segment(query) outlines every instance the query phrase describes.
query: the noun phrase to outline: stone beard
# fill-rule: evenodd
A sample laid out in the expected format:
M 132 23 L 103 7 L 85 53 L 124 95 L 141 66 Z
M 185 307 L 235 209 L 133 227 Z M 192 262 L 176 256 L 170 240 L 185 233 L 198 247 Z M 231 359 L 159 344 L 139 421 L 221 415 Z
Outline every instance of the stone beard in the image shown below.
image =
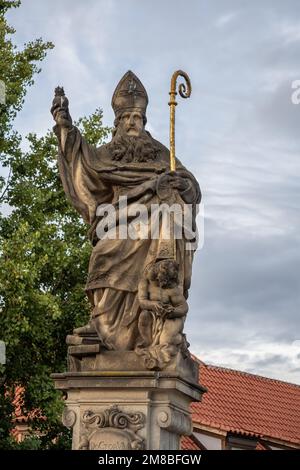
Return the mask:
M 143 162 L 156 161 L 160 150 L 151 137 L 146 131 L 142 131 L 139 136 L 128 136 L 125 132 L 119 131 L 118 133 L 118 127 L 109 145 L 109 150 L 114 161 L 129 163 L 132 162 Z

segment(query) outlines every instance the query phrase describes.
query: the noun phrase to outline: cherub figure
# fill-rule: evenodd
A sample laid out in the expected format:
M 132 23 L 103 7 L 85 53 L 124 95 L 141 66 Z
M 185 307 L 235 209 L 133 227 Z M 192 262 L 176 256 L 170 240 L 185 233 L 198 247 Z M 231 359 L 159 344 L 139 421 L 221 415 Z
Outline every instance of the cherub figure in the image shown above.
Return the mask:
M 157 262 L 145 271 L 145 274 L 139 285 L 138 294 L 139 301 L 142 311 L 139 317 L 138 328 L 141 339 L 137 348 L 138 353 L 147 357 L 146 364 L 149 368 L 161 367 L 170 360 L 172 356 L 176 354 L 183 342 L 184 336 L 182 333 L 188 307 L 186 300 L 179 285 L 178 278 L 179 266 L 175 260 L 168 259 Z

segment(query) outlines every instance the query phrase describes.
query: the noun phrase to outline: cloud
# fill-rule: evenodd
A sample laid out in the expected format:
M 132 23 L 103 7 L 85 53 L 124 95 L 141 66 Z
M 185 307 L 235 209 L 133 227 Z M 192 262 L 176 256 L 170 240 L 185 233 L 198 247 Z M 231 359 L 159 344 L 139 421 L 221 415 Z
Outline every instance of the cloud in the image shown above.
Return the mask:
M 300 41 L 300 22 L 299 22 L 292 24 L 289 22 L 285 22 L 281 25 L 280 32 L 280 33 L 286 44 L 290 45 L 289 44 Z
M 226 26 L 232 22 L 238 15 L 238 13 L 236 12 L 232 12 L 223 15 L 218 18 L 215 23 L 216 27 L 218 28 Z
M 250 340 L 241 347 L 227 348 L 219 348 L 215 351 L 207 352 L 204 347 L 199 347 L 193 351 L 195 353 L 208 363 L 225 367 L 234 368 L 248 372 L 273 378 L 279 378 L 286 381 L 300 383 L 298 375 L 299 369 L 299 346 L 286 342 L 272 342 L 262 336 L 261 338 L 254 340 Z

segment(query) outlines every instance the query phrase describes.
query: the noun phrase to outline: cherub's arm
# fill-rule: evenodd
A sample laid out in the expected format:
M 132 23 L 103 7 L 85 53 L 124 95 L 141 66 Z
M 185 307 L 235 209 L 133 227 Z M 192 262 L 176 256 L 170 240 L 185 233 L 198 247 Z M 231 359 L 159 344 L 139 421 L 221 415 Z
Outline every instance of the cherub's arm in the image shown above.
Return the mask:
M 143 310 L 150 310 L 156 312 L 154 313 L 160 314 L 163 310 L 163 308 L 161 302 L 157 301 L 149 300 L 149 288 L 150 286 L 148 281 L 145 277 L 140 281 L 138 291 L 138 298 L 140 306 Z
M 149 310 L 149 303 L 150 303 L 148 299 L 148 283 L 147 279 L 142 279 L 139 284 L 138 291 L 138 298 L 141 308 L 145 310 Z
M 170 296 L 171 303 L 173 307 L 173 311 L 169 313 L 168 317 L 169 319 L 182 317 L 186 315 L 188 311 L 188 305 L 184 296 L 181 291 L 177 286 L 176 288 L 172 289 L 172 293 L 171 291 Z

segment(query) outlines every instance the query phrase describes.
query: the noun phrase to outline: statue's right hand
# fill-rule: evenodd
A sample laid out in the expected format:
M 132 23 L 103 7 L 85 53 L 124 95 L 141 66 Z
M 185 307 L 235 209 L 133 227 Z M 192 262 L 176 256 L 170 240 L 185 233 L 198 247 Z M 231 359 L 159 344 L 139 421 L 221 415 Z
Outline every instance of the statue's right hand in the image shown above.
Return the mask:
M 64 110 L 58 110 L 55 117 L 54 116 L 55 121 L 59 126 L 67 128 L 71 128 L 72 126 L 72 120 L 69 114 L 69 113 Z

